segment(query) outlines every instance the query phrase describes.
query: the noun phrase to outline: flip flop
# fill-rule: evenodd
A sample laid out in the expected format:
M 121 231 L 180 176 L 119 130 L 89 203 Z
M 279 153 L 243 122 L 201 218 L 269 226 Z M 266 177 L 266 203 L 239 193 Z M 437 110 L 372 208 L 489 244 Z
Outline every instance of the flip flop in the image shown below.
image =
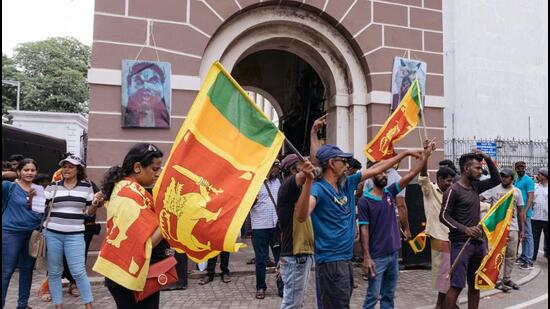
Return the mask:
M 51 302 L 52 300 L 51 295 L 49 293 L 45 293 L 40 296 L 40 300 L 44 302 Z
M 264 299 L 265 297 L 265 290 L 258 290 L 256 293 L 256 299 Z

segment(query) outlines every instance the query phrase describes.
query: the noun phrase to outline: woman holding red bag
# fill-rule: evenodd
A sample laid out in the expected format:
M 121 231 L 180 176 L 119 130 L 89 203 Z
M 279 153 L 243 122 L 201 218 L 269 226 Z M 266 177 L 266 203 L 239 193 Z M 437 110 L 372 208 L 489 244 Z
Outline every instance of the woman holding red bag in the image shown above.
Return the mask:
M 152 186 L 160 174 L 163 154 L 155 145 L 141 143 L 133 146 L 125 156 L 122 166 L 114 166 L 109 169 L 104 178 L 102 186 L 102 190 L 107 198 L 107 236 L 101 247 L 98 258 L 93 269 L 106 277 L 105 282 L 119 309 L 126 308 L 159 308 L 160 293 L 157 292 L 137 302 L 135 292 L 144 290 L 146 279 L 151 265 L 165 259 L 168 245 L 162 237 L 154 207 L 152 195 L 144 188 Z

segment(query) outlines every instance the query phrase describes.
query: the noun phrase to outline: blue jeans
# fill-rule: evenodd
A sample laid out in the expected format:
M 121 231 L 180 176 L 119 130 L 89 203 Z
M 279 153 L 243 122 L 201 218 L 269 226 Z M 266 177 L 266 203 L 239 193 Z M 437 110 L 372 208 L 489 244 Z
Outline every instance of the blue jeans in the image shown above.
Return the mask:
M 284 284 L 284 290 L 283 299 L 281 305 L 281 309 L 298 308 L 302 308 L 304 301 L 309 275 L 313 261 L 312 255 L 304 255 L 302 256 L 284 256 L 280 258 L 279 264 L 282 277 Z
M 17 232 L 13 231 L 2 230 L 2 308 L 4 308 L 8 288 L 11 278 L 16 267 L 19 267 L 18 309 L 27 307 L 32 281 L 35 259 L 28 254 L 29 241 L 32 231 L 21 231 Z
M 256 287 L 257 290 L 263 289 L 263 290 L 267 289 L 266 279 L 266 262 L 269 257 L 269 249 L 271 246 L 274 256 L 275 261 L 277 264 L 279 257 L 279 253 L 280 247 L 273 247 L 273 241 L 275 230 L 274 228 L 269 228 L 267 229 L 253 229 L 252 243 L 254 248 L 255 256 Z
M 50 231 L 46 231 L 47 260 L 49 277 L 49 286 L 53 304 L 58 305 L 63 303 L 62 287 L 63 257 L 65 255 L 71 274 L 75 280 L 80 293 L 80 299 L 83 304 L 91 303 L 93 300 L 90 283 L 88 279 L 85 267 L 85 242 L 83 233 L 75 234 L 63 234 Z
M 399 268 L 397 259 L 398 255 L 398 252 L 393 252 L 395 253 L 385 256 L 372 259 L 374 260 L 376 276 L 373 278 L 369 278 L 366 298 L 363 307 L 365 309 L 369 308 L 374 308 L 380 298 L 380 309 L 394 308 L 394 299 L 395 291 L 399 274 Z
M 526 263 L 532 263 L 532 259 L 534 251 L 534 239 L 532 231 L 531 218 L 526 218 L 525 223 L 525 239 L 522 243 L 522 253 L 520 257 L 520 259 L 524 261 Z

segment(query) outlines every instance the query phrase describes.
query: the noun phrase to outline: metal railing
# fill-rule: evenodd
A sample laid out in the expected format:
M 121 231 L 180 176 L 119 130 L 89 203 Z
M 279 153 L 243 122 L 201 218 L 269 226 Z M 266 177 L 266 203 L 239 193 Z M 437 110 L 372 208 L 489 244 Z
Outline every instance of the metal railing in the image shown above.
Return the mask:
M 514 163 L 518 161 L 524 161 L 527 165 L 527 172 L 535 175 L 539 168 L 544 167 L 548 167 L 548 141 L 541 140 L 537 141 L 506 139 L 488 139 L 482 140 L 460 139 L 450 139 L 445 141 L 445 159 L 452 160 L 458 168 L 458 160 L 462 154 L 470 152 L 477 147 L 477 142 L 492 143 L 496 143 L 496 158 L 494 158 L 498 167 L 509 167 L 513 168 Z

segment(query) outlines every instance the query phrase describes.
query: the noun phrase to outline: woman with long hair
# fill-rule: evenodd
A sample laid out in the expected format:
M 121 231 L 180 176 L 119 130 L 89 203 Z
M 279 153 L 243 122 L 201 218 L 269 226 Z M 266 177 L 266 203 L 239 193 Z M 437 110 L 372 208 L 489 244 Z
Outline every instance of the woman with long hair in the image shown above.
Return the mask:
M 29 240 L 33 231 L 39 227 L 43 215 L 39 212 L 44 212 L 44 193 L 43 188 L 32 183 L 38 171 L 38 165 L 33 159 L 27 158 L 20 161 L 16 168 L 17 178 L 14 182 L 8 181 L 2 181 L 2 308 L 4 308 L 9 282 L 16 267 L 19 267 L 19 291 L 18 304 L 17 308 L 31 308 L 27 306 L 32 282 L 35 259 L 29 255 Z M 42 209 L 33 209 L 34 204 L 33 199 L 36 202 L 42 200 Z
M 163 154 L 155 145 L 141 143 L 133 146 L 126 155 L 121 166 L 113 166 L 106 173 L 102 186 L 102 190 L 107 200 L 107 236 L 101 247 L 98 258 L 93 269 L 106 277 L 105 283 L 113 297 L 119 309 L 128 308 L 142 308 L 153 309 L 159 307 L 160 293 L 157 292 L 140 301 L 135 301 L 134 292 L 143 290 L 150 265 L 165 258 L 168 247 L 167 242 L 163 240 L 153 202 L 153 197 L 146 189 L 154 184 L 160 173 Z
M 72 155 L 60 161 L 63 179 L 48 186 L 45 191 L 47 200 L 53 199 L 49 219 L 45 220 L 44 226 L 46 239 L 49 280 L 49 286 L 53 304 L 58 308 L 62 308 L 63 299 L 62 290 L 63 257 L 66 257 L 70 272 L 75 280 L 80 293 L 81 302 L 88 308 L 92 308 L 93 297 L 85 266 L 85 246 L 84 233 L 85 229 L 84 222 L 87 216 L 91 216 L 95 214 L 99 204 L 98 198 L 95 198 L 91 183 L 86 180 L 85 165 L 79 157 Z

